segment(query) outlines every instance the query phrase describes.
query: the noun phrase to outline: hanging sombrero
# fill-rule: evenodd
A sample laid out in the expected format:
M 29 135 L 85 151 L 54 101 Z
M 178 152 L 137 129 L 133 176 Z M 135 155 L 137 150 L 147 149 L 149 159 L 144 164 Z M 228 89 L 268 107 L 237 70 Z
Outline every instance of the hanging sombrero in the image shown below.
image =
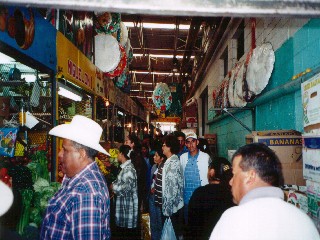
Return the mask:
M 99 12 L 95 12 L 95 16 L 96 16 L 94 24 L 96 33 L 100 33 L 111 34 L 117 32 L 120 27 L 121 16 L 120 13 Z
M 244 61 L 238 64 L 240 65 L 237 66 L 235 78 L 234 87 L 234 96 L 233 94 L 234 99 L 234 103 L 236 107 L 242 107 L 246 106 L 247 103 L 244 98 L 245 94 L 243 90 L 244 73 L 246 70 L 245 62 Z
M 125 51 L 125 50 L 120 44 L 119 46 L 121 53 L 121 58 L 118 65 L 117 66 L 113 71 L 106 72 L 105 75 L 108 77 L 116 77 L 120 75 L 124 70 L 127 64 L 127 57 Z
M 128 61 L 128 65 L 129 64 L 132 62 L 133 56 L 133 51 L 131 45 L 130 39 L 127 39 L 127 42 L 125 46 L 126 53 Z
M 172 103 L 172 97 L 171 92 L 167 84 L 163 83 L 158 83 L 153 93 L 152 98 L 153 102 L 157 108 L 164 112 L 165 111 L 166 111 L 171 108 L 170 107 Z
M 246 77 L 246 81 L 248 85 L 248 89 L 256 95 L 262 92 L 262 91 L 267 85 L 272 72 L 275 60 L 275 55 L 271 43 L 265 43 L 260 46 L 256 47 L 253 51 L 251 58 L 248 64 Z
M 118 77 L 116 81 L 116 85 L 118 88 L 122 88 L 125 87 L 126 83 L 127 85 L 127 75 L 126 71 L 122 71 L 124 72 Z
M 126 44 L 128 39 L 128 30 L 124 23 L 122 22 L 120 22 L 120 45 L 124 47 L 125 47 Z
M 235 106 L 234 99 L 234 86 L 235 82 L 236 68 L 233 68 L 231 71 L 229 82 L 228 91 L 228 96 L 229 104 L 232 108 L 233 107 Z
M 95 36 L 95 65 L 99 68 L 104 72 L 107 72 L 112 71 L 116 69 L 120 61 L 121 57 L 118 41 L 111 35 L 107 34 L 99 34 Z

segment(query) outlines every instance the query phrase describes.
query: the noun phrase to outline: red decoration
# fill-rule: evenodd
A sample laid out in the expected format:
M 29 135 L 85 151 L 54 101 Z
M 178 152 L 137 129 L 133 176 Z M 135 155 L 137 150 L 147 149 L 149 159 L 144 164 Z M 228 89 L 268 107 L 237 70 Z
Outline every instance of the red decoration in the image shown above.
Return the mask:
M 0 180 L 4 182 L 4 183 L 10 187 L 11 187 L 11 183 L 10 179 L 11 177 L 9 176 L 7 168 L 2 168 L 0 171 Z

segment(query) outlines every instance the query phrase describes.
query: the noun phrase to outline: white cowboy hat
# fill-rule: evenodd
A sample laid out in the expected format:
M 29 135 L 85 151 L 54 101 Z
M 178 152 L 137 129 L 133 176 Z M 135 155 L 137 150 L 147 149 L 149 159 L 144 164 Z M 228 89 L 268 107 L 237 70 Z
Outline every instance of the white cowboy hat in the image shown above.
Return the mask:
M 84 116 L 79 115 L 75 115 L 72 120 L 70 124 L 63 124 L 55 127 L 49 131 L 49 134 L 55 136 L 71 140 L 83 145 L 89 147 L 107 155 L 110 156 L 110 155 L 99 143 L 100 138 L 103 130 L 98 123 Z
M 7 212 L 11 206 L 13 202 L 13 195 L 12 191 L 6 184 L 1 181 L 0 182 L 0 190 L 1 194 L 0 203 L 0 216 L 1 216 Z

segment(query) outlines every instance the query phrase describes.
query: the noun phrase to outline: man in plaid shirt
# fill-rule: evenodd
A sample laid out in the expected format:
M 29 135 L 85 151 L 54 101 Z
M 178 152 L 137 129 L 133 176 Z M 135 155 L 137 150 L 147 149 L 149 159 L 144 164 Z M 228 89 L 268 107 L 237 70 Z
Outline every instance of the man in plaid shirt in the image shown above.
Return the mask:
M 63 138 L 62 144 L 62 148 L 59 152 L 58 157 L 62 167 L 62 171 L 65 175 L 63 180 L 62 187 L 53 197 L 49 202 L 42 226 L 40 239 L 90 239 L 94 240 L 101 239 L 110 239 L 111 234 L 110 229 L 110 202 L 108 190 L 103 176 L 94 160 L 97 151 L 110 155 L 100 146 L 99 141 L 102 131 L 101 127 L 91 119 L 79 115 L 74 117 L 70 124 L 62 124 L 52 129 L 49 134 Z

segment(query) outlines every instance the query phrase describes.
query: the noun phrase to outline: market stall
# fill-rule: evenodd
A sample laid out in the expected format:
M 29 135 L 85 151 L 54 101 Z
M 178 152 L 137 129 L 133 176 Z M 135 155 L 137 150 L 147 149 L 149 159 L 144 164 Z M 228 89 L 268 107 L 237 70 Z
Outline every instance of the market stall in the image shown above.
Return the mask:
M 12 188 L 14 196 L 13 206 L 1 219 L 1 227 L 32 238 L 33 234 L 37 234 L 37 230 L 41 223 L 47 200 L 57 191 L 59 184 L 51 183 L 52 160 L 52 140 L 48 135 L 48 130 L 52 127 L 54 110 L 53 105 L 54 97 L 52 93 L 56 63 L 55 53 L 56 29 L 39 14 L 37 10 L 29 8 L 7 6 L 0 9 L 1 13 L 2 27 L 0 33 L 0 50 L 1 54 L 0 71 L 0 103 L 1 107 L 0 116 L 0 179 Z M 48 37 L 43 38 L 44 34 Z

